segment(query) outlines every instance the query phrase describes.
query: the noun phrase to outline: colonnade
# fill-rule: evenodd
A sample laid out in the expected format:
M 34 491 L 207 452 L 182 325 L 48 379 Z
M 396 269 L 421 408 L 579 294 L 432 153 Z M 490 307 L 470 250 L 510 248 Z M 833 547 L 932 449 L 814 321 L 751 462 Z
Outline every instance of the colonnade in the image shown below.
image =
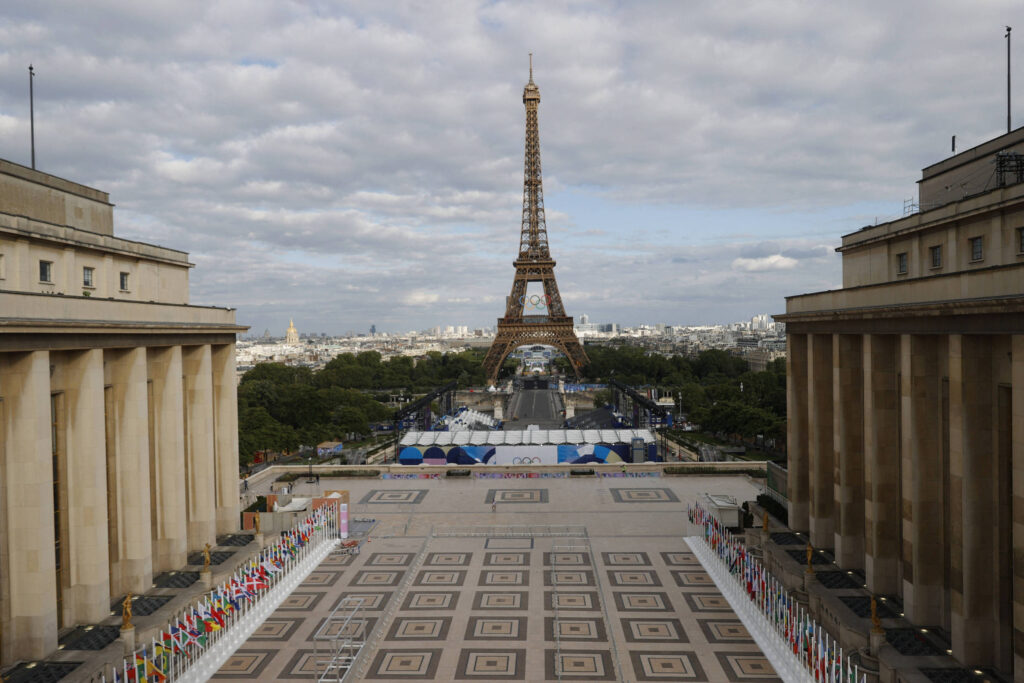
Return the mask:
M 43 350 L 0 352 L 0 644 L 4 661 L 39 658 L 56 649 L 58 628 L 79 623 L 97 623 L 109 616 L 111 599 L 128 592 L 145 593 L 157 573 L 184 567 L 188 553 L 216 543 L 216 536 L 238 529 L 237 415 L 234 344 L 187 345 L 53 351 Z
M 869 591 L 901 597 L 906 618 L 920 626 L 937 626 L 950 634 L 955 657 L 967 664 L 1013 670 L 1015 637 L 1024 644 L 1024 595 L 1014 595 L 1013 582 L 1024 580 L 1024 472 L 1024 335 L 868 334 L 821 334 L 791 326 L 788 336 L 788 375 L 789 527 L 808 532 L 813 546 L 833 549 L 840 567 L 864 570 Z

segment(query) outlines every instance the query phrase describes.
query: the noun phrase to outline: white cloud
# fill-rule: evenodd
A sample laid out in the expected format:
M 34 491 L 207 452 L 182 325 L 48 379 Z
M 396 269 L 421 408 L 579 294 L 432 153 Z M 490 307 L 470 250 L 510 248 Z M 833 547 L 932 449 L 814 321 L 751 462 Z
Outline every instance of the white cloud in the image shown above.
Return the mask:
M 403 303 L 412 306 L 417 306 L 427 304 L 431 304 L 437 302 L 440 298 L 438 294 L 434 292 L 413 291 L 405 294 L 403 298 Z
M 304 330 L 416 329 L 436 324 L 493 325 L 511 285 L 520 216 L 526 53 L 532 50 L 541 93 L 540 126 L 550 238 L 561 291 L 577 315 L 623 323 L 725 321 L 783 308 L 783 296 L 837 285 L 836 242 L 874 216 L 898 214 L 922 166 L 942 159 L 951 133 L 966 147 L 999 132 L 1005 120 L 1004 75 L 989 66 L 1005 56 L 1001 28 L 1017 8 L 1013 0 L 973 3 L 942 0 L 816 4 L 793 0 L 625 4 L 612 2 L 466 0 L 429 4 L 258 0 L 104 0 L 100 2 L 9 0 L 0 27 L 0 158 L 28 163 L 27 64 L 34 63 L 38 168 L 111 192 L 117 234 L 191 252 L 193 301 L 238 306 L 240 323 L 282 329 L 291 314 Z
M 731 266 L 733 270 L 752 272 L 756 272 L 778 270 L 789 270 L 795 268 L 799 262 L 795 259 L 777 254 L 767 256 L 758 258 L 737 258 L 733 260 Z

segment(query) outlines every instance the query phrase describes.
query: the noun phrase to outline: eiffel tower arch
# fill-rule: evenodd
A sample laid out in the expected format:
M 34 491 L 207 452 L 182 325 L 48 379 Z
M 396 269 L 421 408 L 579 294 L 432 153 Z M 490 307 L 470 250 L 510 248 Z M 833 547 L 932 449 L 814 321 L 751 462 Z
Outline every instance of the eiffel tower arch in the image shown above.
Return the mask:
M 516 270 L 504 317 L 498 319 L 496 336 L 483 363 L 485 372 L 492 383 L 496 380 L 506 357 L 519 346 L 534 343 L 554 346 L 564 353 L 578 378 L 589 360 L 574 331 L 572 318 L 566 314 L 554 275 L 555 262 L 549 250 L 544 207 L 538 123 L 537 114 L 540 101 L 539 89 L 533 81 L 531 54 L 530 78 L 522 93 L 526 112 L 526 127 L 523 202 L 519 254 L 513 263 Z M 541 283 L 544 294 L 528 294 L 528 283 Z

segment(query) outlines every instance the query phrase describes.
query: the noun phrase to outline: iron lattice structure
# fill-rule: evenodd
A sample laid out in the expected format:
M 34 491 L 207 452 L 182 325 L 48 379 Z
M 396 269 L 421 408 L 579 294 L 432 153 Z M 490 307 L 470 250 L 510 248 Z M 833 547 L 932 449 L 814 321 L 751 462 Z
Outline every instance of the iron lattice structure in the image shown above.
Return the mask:
M 530 78 L 522 93 L 526 112 L 526 127 L 523 202 L 519 253 L 514 265 L 516 270 L 504 317 L 498 319 L 496 336 L 484 361 L 484 369 L 491 383 L 496 381 L 505 358 L 519 346 L 536 343 L 554 346 L 564 353 L 578 377 L 588 358 L 574 331 L 572 318 L 566 315 L 554 274 L 555 261 L 550 257 L 544 207 L 538 122 L 539 89 L 533 81 L 531 58 Z M 544 295 L 527 296 L 528 285 L 532 282 L 542 284 Z M 539 313 L 523 314 L 528 305 Z

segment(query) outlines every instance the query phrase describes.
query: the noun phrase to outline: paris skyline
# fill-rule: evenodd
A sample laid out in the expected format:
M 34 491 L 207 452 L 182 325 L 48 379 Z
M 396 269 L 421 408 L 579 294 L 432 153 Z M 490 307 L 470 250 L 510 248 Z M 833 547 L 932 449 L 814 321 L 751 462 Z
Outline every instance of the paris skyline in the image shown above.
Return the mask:
M 338 332 L 375 325 L 382 331 L 417 329 L 448 319 L 491 328 L 503 311 L 519 236 L 523 137 L 522 88 L 527 79 L 527 52 L 534 52 L 549 238 L 567 314 L 630 325 L 666 319 L 728 323 L 757 311 L 782 312 L 786 295 L 839 287 L 838 235 L 901 215 L 920 167 L 948 155 L 953 134 L 961 151 L 1006 130 L 1005 24 L 1014 24 L 1011 3 L 864 3 L 854 8 L 775 3 L 704 4 L 442 3 L 429 8 L 351 3 L 343 14 L 327 3 L 111 3 L 84 9 L 71 2 L 8 3 L 0 16 L 0 157 L 29 165 L 27 64 L 34 64 L 37 169 L 111 192 L 118 235 L 188 250 L 193 261 L 192 302 L 236 306 L 239 322 L 260 331 L 291 315 L 299 328 Z

